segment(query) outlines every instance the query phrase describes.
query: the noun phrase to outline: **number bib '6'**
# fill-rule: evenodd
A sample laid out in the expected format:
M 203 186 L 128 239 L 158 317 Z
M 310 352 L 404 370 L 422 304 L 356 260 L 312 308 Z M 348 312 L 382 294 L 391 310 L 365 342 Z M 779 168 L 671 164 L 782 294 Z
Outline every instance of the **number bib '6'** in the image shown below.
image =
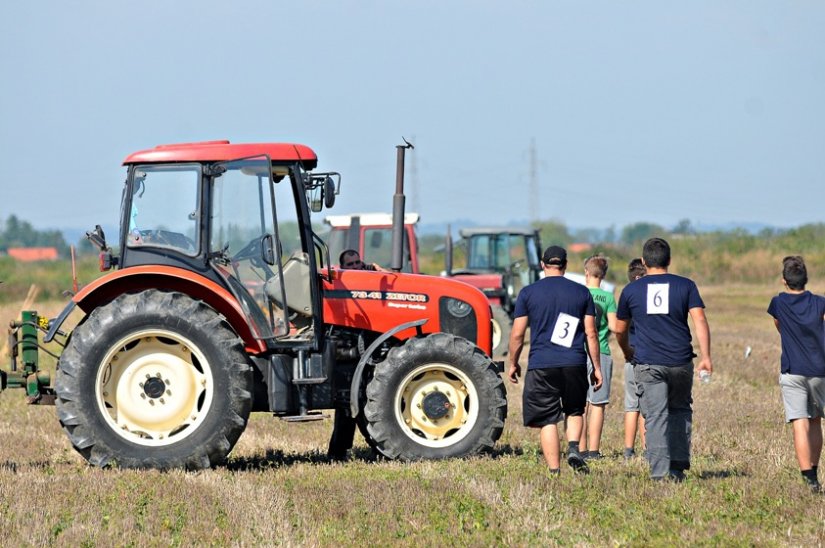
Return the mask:
M 649 284 L 647 287 L 647 314 L 669 314 L 669 283 L 665 283 L 663 284 Z

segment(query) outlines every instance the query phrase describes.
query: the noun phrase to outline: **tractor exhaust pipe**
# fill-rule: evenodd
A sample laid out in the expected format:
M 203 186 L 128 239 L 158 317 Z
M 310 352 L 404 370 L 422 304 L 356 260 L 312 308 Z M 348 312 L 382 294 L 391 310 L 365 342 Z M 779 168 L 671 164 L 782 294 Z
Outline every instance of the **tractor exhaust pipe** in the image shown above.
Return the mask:
M 393 198 L 392 254 L 391 269 L 396 272 L 400 272 L 403 265 L 404 241 L 405 202 L 404 187 L 404 173 L 405 155 L 406 149 L 414 149 L 414 146 L 402 137 L 406 145 L 397 145 L 396 189 Z
M 453 264 L 453 243 L 451 233 L 451 226 L 449 223 L 447 226 L 447 231 L 445 241 L 445 275 L 448 277 L 452 276 Z

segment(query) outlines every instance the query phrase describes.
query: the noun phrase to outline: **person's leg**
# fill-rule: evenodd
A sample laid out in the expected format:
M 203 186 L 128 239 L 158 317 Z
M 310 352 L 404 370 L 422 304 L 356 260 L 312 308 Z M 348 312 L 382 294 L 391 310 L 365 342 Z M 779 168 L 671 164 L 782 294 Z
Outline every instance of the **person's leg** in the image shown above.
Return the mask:
M 818 417 L 809 421 L 809 433 L 808 437 L 810 449 L 812 467 L 818 467 L 823 444 L 823 437 L 822 432 L 821 417 Z
M 794 446 L 799 468 L 803 471 L 811 469 L 814 464 L 812 457 L 811 430 L 811 419 L 800 418 L 792 421 L 793 437 Z M 821 442 L 821 430 L 820 432 L 820 444 Z
M 328 449 L 328 456 L 331 460 L 342 461 L 347 459 L 349 451 L 353 445 L 356 422 L 353 418 L 349 416 L 349 411 L 342 409 L 336 409 L 335 412 L 333 430 Z
M 580 448 L 585 452 L 588 448 L 587 442 L 588 426 L 588 420 L 592 413 L 592 405 L 589 401 L 586 405 L 585 412 L 583 418 L 582 424 L 581 433 L 578 439 Z M 565 427 L 567 426 L 565 423 Z
M 692 431 L 692 388 L 694 367 L 692 363 L 683 366 L 667 368 L 668 380 L 668 444 L 670 455 L 670 470 L 677 472 L 676 476 L 681 476 L 681 472 L 690 469 L 690 451 Z
M 637 427 L 639 419 L 639 411 L 626 411 L 624 417 L 624 442 L 625 456 L 628 457 L 635 455 L 635 442 L 637 431 Z
M 600 443 L 603 427 L 606 404 L 590 404 L 587 422 L 588 452 L 591 456 L 600 452 Z
M 646 457 L 650 466 L 650 474 L 653 479 L 664 479 L 668 474 L 670 469 L 670 457 L 667 432 L 668 426 L 668 387 L 662 370 L 667 368 L 662 366 L 640 365 L 635 368 L 636 380 L 640 398 L 641 415 L 645 418 L 646 432 Z
M 588 389 L 587 367 L 573 366 L 558 369 L 563 374 L 563 379 L 559 379 L 562 389 L 562 407 L 566 423 L 566 437 L 568 441 L 568 463 L 576 472 L 587 473 L 588 468 L 579 449 L 579 445 L 582 433 L 584 421 L 583 416 L 586 405 Z
M 624 455 L 626 459 L 635 456 L 635 443 L 638 427 L 640 414 L 639 411 L 639 400 L 636 388 L 635 378 L 632 363 L 626 362 L 624 366 L 625 379 L 624 388 L 625 390 L 624 403 L 625 414 L 624 419 Z
M 546 463 L 551 470 L 558 470 L 560 467 L 560 444 L 557 424 L 548 424 L 540 428 L 540 442 L 543 455 Z

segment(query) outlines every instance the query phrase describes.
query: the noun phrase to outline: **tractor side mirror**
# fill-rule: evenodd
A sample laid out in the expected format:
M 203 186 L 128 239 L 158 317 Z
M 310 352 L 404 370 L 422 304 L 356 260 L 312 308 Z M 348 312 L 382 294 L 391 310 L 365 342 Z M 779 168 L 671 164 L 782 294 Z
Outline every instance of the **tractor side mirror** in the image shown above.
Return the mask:
M 330 177 L 326 177 L 323 183 L 323 190 L 322 190 L 324 205 L 328 210 L 333 207 L 335 203 L 335 191 L 336 189 L 334 180 Z
M 262 260 L 267 264 L 271 266 L 275 264 L 275 254 L 272 235 L 268 234 L 262 237 L 261 242 Z
M 308 191 L 309 199 L 309 204 L 311 212 L 320 212 L 323 207 L 323 191 L 321 187 L 313 187 Z

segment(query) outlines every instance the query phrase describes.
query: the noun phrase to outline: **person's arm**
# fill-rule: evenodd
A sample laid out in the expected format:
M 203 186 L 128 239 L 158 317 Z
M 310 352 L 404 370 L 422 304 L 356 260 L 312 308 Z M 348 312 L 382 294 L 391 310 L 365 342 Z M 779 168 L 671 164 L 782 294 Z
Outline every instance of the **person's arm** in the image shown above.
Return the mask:
M 697 369 L 697 372 L 703 370 L 712 373 L 713 369 L 710 346 L 711 346 L 711 339 L 709 327 L 705 314 L 704 309 L 700 307 L 694 307 L 689 310 L 689 314 L 693 322 L 700 349 L 701 355 Z
M 521 375 L 521 367 L 519 364 L 519 360 L 523 347 L 525 334 L 528 323 L 528 316 L 515 317 L 511 330 L 508 352 L 510 363 L 508 374 L 510 382 L 517 384 L 518 379 Z
M 617 316 L 615 312 L 607 312 L 608 328 L 610 332 L 616 333 L 617 329 Z
M 590 381 L 595 391 L 601 387 L 603 381 L 602 377 L 600 361 L 600 348 L 595 320 L 595 316 L 584 315 L 584 326 L 587 343 L 587 350 L 593 365 L 593 370 L 591 374 Z
M 629 345 L 628 328 L 629 321 L 616 318 L 616 330 L 615 332 L 617 341 L 624 355 L 626 362 L 631 362 L 634 355 L 634 349 Z

